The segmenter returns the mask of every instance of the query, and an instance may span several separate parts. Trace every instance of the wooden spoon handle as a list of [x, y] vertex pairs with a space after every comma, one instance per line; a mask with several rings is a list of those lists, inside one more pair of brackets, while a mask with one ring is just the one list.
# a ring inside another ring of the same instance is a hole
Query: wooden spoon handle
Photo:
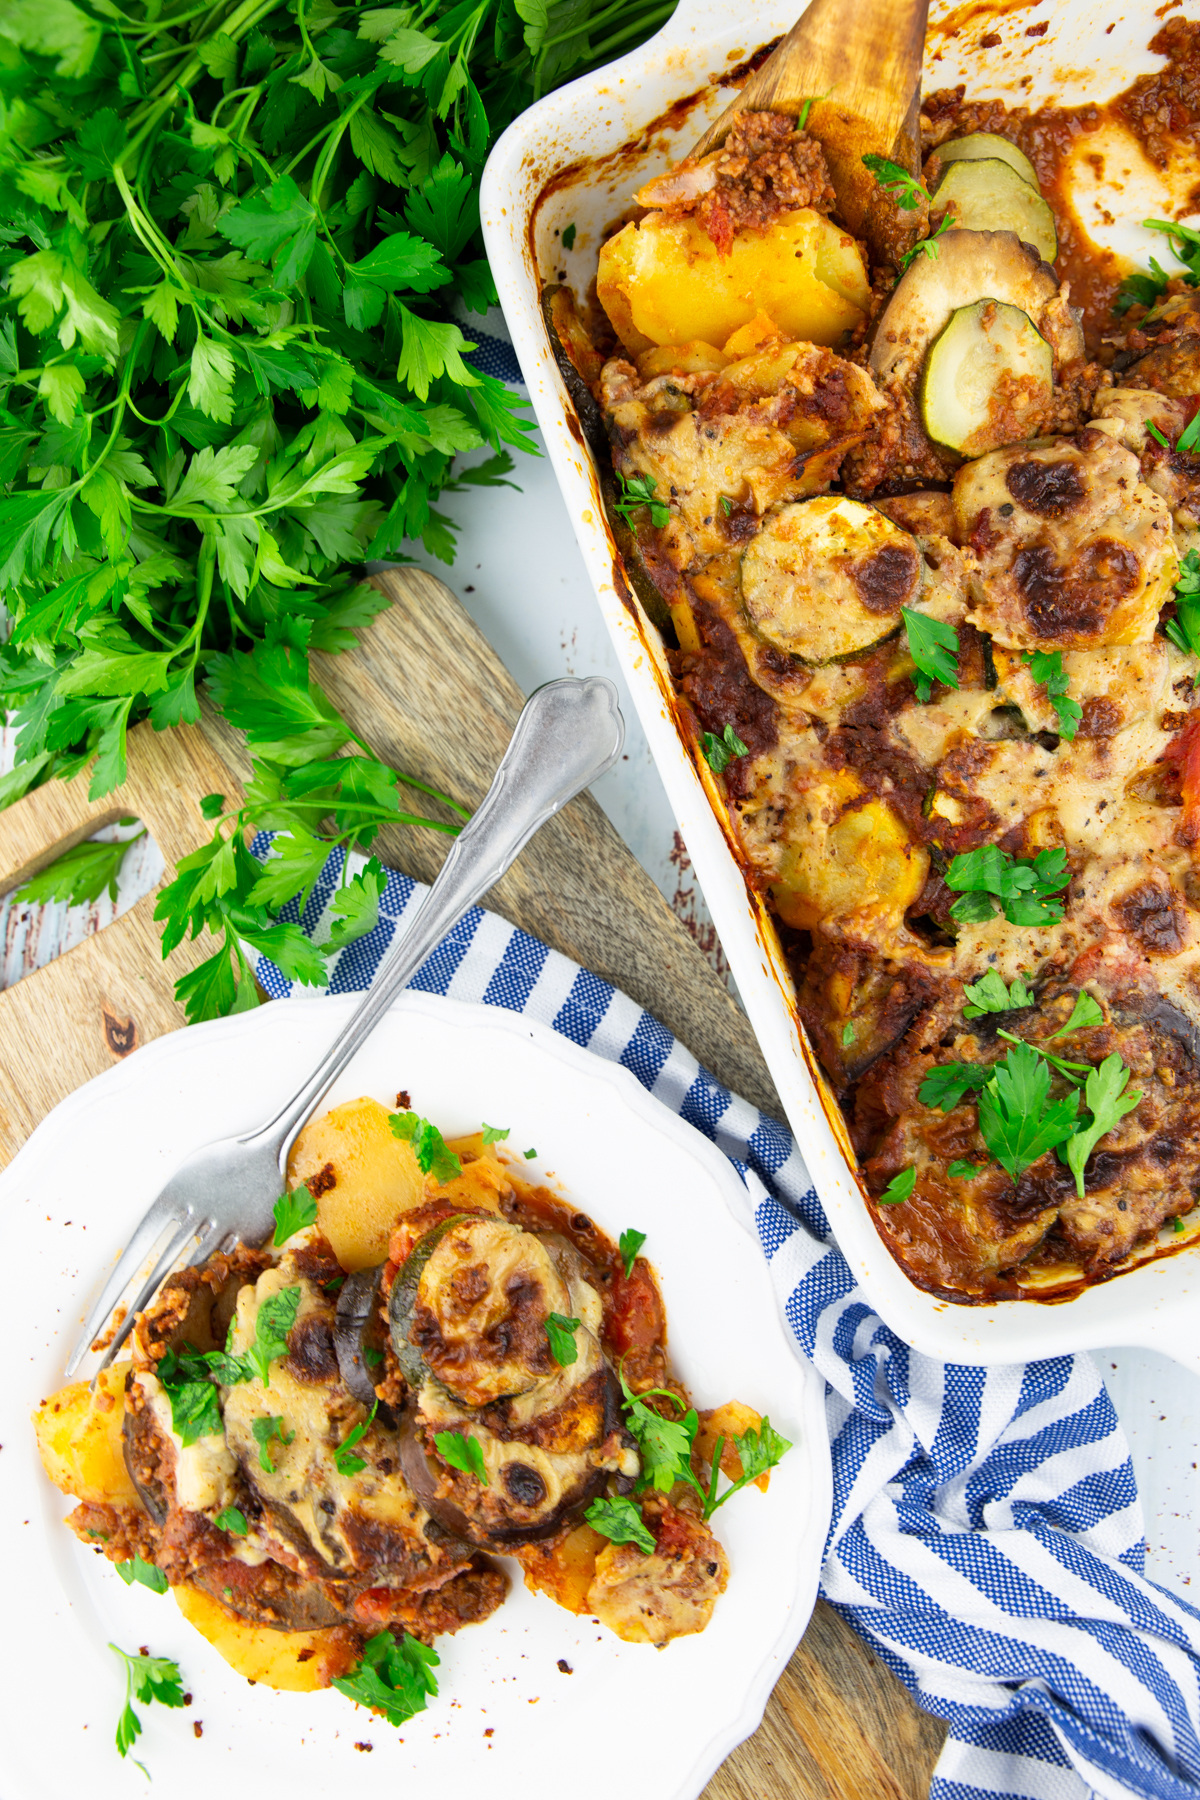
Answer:
[[[735, 115], [744, 110], [775, 111], [795, 116], [811, 101], [805, 127], [823, 144], [841, 216], [854, 235], [867, 237], [878, 254], [896, 255], [895, 211], [861, 163], [862, 154], [871, 152], [897, 160], [914, 175], [918, 167], [917, 107], [929, 0], [814, 0], [771, 55], [699, 141], [692, 153], [697, 158], [717, 149], [727, 136]], [[924, 221], [912, 215], [903, 222], [908, 236]]]

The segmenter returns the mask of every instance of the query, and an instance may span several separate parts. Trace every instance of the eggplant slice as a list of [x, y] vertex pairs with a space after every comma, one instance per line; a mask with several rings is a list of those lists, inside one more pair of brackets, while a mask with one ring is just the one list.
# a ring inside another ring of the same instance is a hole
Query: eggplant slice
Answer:
[[1054, 270], [1012, 231], [977, 231], [953, 230], [939, 238], [937, 259], [918, 255], [898, 283], [878, 323], [870, 355], [870, 370], [881, 385], [897, 380], [914, 390], [930, 347], [957, 311], [988, 297], [1024, 312], [1050, 345], [1059, 366], [1082, 360], [1085, 345], [1078, 319], [1059, 300], [1059, 282]]
[[[393, 1283], [389, 1306], [393, 1348], [412, 1385], [414, 1399], [401, 1425], [402, 1466], [418, 1500], [445, 1528], [476, 1545], [511, 1545], [549, 1536], [571, 1520], [614, 1478], [636, 1474], [637, 1458], [621, 1420], [620, 1391], [601, 1351], [602, 1302], [579, 1251], [557, 1235], [528, 1232], [496, 1216], [459, 1214], [436, 1225], [419, 1240]], [[553, 1314], [573, 1321], [574, 1360], [557, 1363], [546, 1325]]]

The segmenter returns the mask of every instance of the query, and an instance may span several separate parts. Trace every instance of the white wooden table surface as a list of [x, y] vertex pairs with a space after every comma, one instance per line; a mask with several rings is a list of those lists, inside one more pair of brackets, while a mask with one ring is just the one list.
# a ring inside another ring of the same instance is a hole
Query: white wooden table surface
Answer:
[[[623, 760], [593, 791], [620, 833], [726, 980], [728, 969], [614, 657], [575, 542], [572, 527], [547, 461], [521, 457], [513, 478], [522, 488], [477, 489], [446, 495], [438, 506], [461, 526], [458, 555], [450, 569], [418, 550], [416, 560], [449, 583], [525, 691], [563, 674], [606, 673], [621, 689], [628, 735]], [[1200, 1605], [1200, 1379], [1156, 1353], [1117, 1347], [1095, 1355], [1126, 1430], [1145, 1510], [1149, 1574]], [[0, 986], [8, 984], [105, 924], [157, 882], [164, 866], [156, 847], [145, 839], [126, 858], [115, 906], [107, 897], [88, 908], [31, 908], [0, 899]], [[0, 773], [11, 764], [11, 744], [0, 733]]]

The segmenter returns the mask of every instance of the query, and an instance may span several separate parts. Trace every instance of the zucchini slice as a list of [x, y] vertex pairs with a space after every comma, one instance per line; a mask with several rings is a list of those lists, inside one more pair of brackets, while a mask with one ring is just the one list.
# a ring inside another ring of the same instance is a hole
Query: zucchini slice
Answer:
[[871, 347], [870, 371], [881, 388], [896, 380], [915, 389], [928, 349], [956, 311], [988, 296], [1021, 309], [1051, 342], [1062, 365], [1084, 356], [1083, 335], [1071, 318], [1064, 329], [1054, 324], [1059, 284], [1055, 271], [1011, 231], [953, 231], [938, 239], [938, 258], [917, 256], [901, 278], [877, 324]]
[[922, 562], [913, 538], [872, 507], [834, 494], [782, 506], [766, 516], [761, 532], [748, 544], [741, 561], [742, 594], [749, 619], [762, 637], [780, 649], [816, 666], [862, 654], [891, 635], [900, 623], [900, 608], [915, 602], [922, 585]]
[[1008, 162], [992, 158], [980, 161], [964, 160], [953, 161], [940, 181], [931, 201], [931, 216], [953, 212], [952, 229], [1013, 231], [1022, 242], [1029, 244], [1049, 263], [1057, 256], [1057, 237], [1052, 210], [1044, 199]]
[[973, 458], [1037, 434], [1052, 396], [1053, 351], [1024, 310], [990, 298], [956, 310], [930, 350], [919, 392], [920, 417], [931, 440]]
[[997, 160], [1007, 163], [1022, 179], [1040, 193], [1040, 188], [1035, 169], [1027, 157], [1008, 139], [993, 133], [974, 133], [956, 140], [951, 140], [938, 147], [933, 153], [943, 167], [956, 160], [978, 161], [985, 160]]

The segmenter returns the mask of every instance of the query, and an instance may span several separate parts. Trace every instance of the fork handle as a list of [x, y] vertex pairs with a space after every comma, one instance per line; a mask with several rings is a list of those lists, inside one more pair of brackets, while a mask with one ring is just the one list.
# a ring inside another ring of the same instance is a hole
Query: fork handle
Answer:
[[408, 927], [394, 940], [364, 998], [311, 1075], [270, 1122], [241, 1141], [249, 1146], [273, 1149], [282, 1175], [295, 1137], [397, 996], [452, 927], [502, 876], [535, 832], [567, 803], [616, 763], [624, 742], [624, 725], [614, 684], [603, 677], [558, 679], [537, 689], [528, 699], [484, 800], [453, 843], [442, 868]]

